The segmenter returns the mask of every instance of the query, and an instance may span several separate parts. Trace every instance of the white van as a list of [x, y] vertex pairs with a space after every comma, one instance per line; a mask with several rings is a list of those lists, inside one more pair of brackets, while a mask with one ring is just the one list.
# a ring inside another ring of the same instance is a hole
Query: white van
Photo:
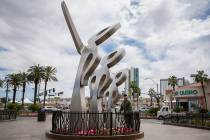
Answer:
[[161, 120], [165, 118], [170, 114], [171, 114], [171, 110], [170, 110], [169, 106], [162, 106], [161, 108], [157, 113], [157, 118]]

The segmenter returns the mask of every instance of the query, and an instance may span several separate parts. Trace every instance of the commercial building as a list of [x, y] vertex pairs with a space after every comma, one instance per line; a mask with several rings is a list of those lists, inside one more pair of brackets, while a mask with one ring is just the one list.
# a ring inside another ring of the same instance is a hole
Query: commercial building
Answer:
[[[176, 102], [174, 105], [176, 104], [179, 108], [181, 108], [186, 111], [195, 111], [199, 109], [200, 108], [205, 108], [205, 100], [201, 84], [199, 83], [194, 83], [190, 84], [182, 86], [178, 86], [175, 90], [174, 95], [173, 95]], [[204, 84], [204, 88], [207, 102], [207, 109], [210, 110], [210, 80], [209, 80]], [[168, 95], [172, 94], [173, 92], [172, 90], [168, 90], [166, 91]]]
[[[178, 87], [175, 92], [175, 95], [174, 95], [177, 102], [177, 105], [182, 108], [183, 108], [188, 111], [193, 111], [199, 108], [205, 108], [205, 100], [201, 84], [199, 83], [195, 83], [184, 86]], [[204, 88], [206, 95], [207, 105], [207, 109], [210, 110], [210, 80], [209, 80], [204, 84]]]
[[[169, 83], [168, 79], [160, 79], [160, 94], [164, 96], [164, 100], [169, 101], [170, 99], [169, 100], [167, 95], [166, 97], [166, 91], [171, 90], [172, 90], [172, 87], [167, 84]], [[178, 85], [176, 86], [183, 86], [189, 84], [189, 82], [183, 77], [181, 78], [177, 78], [178, 82]]]

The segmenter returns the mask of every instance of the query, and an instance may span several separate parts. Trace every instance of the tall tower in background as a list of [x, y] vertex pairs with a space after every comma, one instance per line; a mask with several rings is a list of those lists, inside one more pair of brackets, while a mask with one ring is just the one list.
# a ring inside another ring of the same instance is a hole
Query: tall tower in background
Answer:
[[128, 72], [128, 76], [125, 83], [125, 92], [127, 95], [130, 90], [130, 87], [129, 89], [130, 85], [130, 82], [133, 81], [138, 85], [139, 85], [139, 68], [135, 67], [131, 67]]

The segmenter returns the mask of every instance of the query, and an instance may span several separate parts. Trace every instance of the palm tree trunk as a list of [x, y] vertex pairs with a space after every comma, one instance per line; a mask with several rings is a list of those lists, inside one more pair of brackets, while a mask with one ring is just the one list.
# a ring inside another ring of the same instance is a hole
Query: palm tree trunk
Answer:
[[22, 96], [22, 106], [24, 106], [24, 99], [25, 93], [26, 83], [23, 83], [23, 87]]
[[13, 102], [11, 103], [15, 103], [16, 95], [16, 90], [17, 90], [16, 86], [14, 86], [13, 91]]
[[158, 107], [161, 105], [159, 104], [160, 102], [158, 98], [156, 98]]
[[138, 106], [138, 99], [139, 97], [137, 92], [137, 111], [139, 109]]
[[173, 90], [171, 98], [171, 109], [173, 109], [173, 103], [172, 100], [173, 102], [173, 98], [175, 91], [175, 86], [173, 86]]
[[203, 82], [201, 82], [201, 84], [203, 92], [205, 103], [205, 109], [207, 109], [207, 104], [205, 91]]
[[38, 83], [35, 83], [34, 94], [34, 104], [36, 104], [36, 99], [37, 101], [36, 97], [37, 99], [37, 87]]
[[46, 96], [47, 92], [47, 81], [45, 81], [45, 87], [44, 94], [44, 98], [43, 107], [45, 107]]
[[151, 100], [150, 102], [150, 106], [152, 106], [152, 98], [152, 96], [150, 100]]
[[6, 91], [6, 95], [5, 108], [6, 110], [7, 106], [8, 95], [9, 89], [9, 84], [7, 80]]

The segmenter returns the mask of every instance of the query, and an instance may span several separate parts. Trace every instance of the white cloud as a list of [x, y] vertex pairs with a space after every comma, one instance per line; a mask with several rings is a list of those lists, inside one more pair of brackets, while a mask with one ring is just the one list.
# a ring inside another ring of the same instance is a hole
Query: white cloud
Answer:
[[[198, 69], [204, 69], [210, 76], [210, 65], [208, 61], [210, 58], [210, 51], [208, 51], [210, 43], [209, 39], [210, 31], [210, 17], [204, 12], [208, 11], [210, 0], [201, 1], [175, 0], [171, 1], [165, 0], [141, 0], [139, 4], [135, 5], [130, 5], [130, 0], [99, 0], [95, 1], [89, 0], [78, 0], [76, 1], [67, 1], [67, 5], [72, 15], [74, 21], [82, 40], [86, 43], [90, 36], [96, 33], [105, 27], [121, 21], [122, 28], [115, 34], [111, 37], [118, 47], [125, 48], [127, 54], [123, 61], [113, 68], [114, 72], [119, 68], [123, 68], [129, 66], [137, 66], [140, 70], [140, 85], [145, 93], [152, 83], [148, 80], [143, 80], [147, 77], [151, 77], [157, 82], [162, 78], [166, 78], [172, 74], [179, 76], [188, 76], [193, 73]], [[6, 68], [11, 70], [7, 72], [24, 70], [28, 67], [34, 64], [50, 65], [57, 66], [59, 82], [50, 84], [49, 87], [55, 87], [59, 90], [64, 90], [66, 98], [71, 96], [71, 95], [78, 64], [80, 56], [77, 53], [63, 16], [59, 0], [55, 1], [50, 0], [29, 2], [25, 1], [21, 2], [17, 2], [14, 0], [0, 1], [0, 30], [0, 46], [8, 49], [9, 51], [0, 52], [0, 67]], [[131, 38], [143, 42], [144, 46], [140, 46], [133, 44], [126, 44], [122, 42], [123, 37]], [[100, 46], [99, 51], [101, 55], [107, 54]]]

